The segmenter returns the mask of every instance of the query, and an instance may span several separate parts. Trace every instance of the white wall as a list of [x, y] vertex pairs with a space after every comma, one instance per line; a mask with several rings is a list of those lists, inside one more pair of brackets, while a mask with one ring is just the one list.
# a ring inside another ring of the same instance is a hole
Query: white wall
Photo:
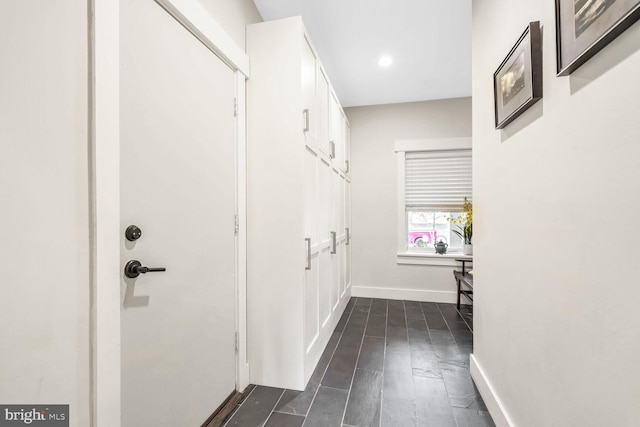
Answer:
[[[475, 304], [474, 313], [474, 358], [515, 426], [638, 426], [640, 394], [640, 323], [636, 314], [640, 290], [634, 265], [640, 256], [640, 228], [635, 225], [640, 214], [640, 79], [640, 22], [635, 25], [569, 77], [555, 78], [555, 53], [554, 2], [489, 0], [473, 3], [473, 103]], [[503, 131], [494, 130], [492, 74], [530, 21], [540, 20], [543, 26], [544, 76], [544, 98]], [[493, 407], [494, 420], [505, 420]]]
[[90, 375], [89, 306], [90, 273], [89, 269], [88, 98], [88, 73], [87, 0], [58, 1], [20, 1], [2, 2], [0, 9], [0, 50], [3, 54], [0, 78], [0, 269], [2, 273], [0, 307], [0, 402], [7, 404], [70, 404], [71, 426], [89, 426]]
[[397, 265], [397, 246], [397, 173], [394, 146], [396, 140], [409, 139], [428, 139], [466, 137], [471, 136], [471, 97], [436, 101], [349, 108], [345, 110], [351, 125], [352, 221], [353, 225], [352, 258], [353, 267], [352, 278], [354, 295], [383, 297], [387, 298], [432, 300], [437, 299], [453, 301], [455, 285], [451, 271], [452, 267], [412, 265]]
[[245, 32], [246, 25], [263, 21], [261, 16], [252, 0], [198, 0], [203, 6], [216, 20], [239, 46], [244, 50], [246, 46], [245, 40], [246, 30]]

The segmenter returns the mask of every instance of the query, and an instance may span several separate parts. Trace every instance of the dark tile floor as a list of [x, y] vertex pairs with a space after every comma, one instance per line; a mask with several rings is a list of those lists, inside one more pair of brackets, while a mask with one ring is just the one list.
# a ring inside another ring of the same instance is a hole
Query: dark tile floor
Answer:
[[361, 298], [352, 298], [337, 326], [305, 390], [301, 392], [261, 386], [254, 387], [225, 425], [247, 427], [370, 427], [408, 427], [412, 426], [457, 427], [495, 426], [472, 380], [469, 371], [469, 355], [472, 351], [472, 311], [467, 305], [458, 312], [453, 304], [443, 304]]

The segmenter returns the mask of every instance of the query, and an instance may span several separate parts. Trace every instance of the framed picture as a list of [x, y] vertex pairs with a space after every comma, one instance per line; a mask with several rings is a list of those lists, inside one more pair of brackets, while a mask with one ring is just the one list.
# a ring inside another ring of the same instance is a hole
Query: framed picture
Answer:
[[555, 0], [556, 10], [557, 76], [568, 76], [640, 18], [640, 0]]
[[495, 125], [496, 129], [502, 129], [542, 97], [542, 51], [540, 25], [539, 21], [531, 22], [494, 74], [494, 93]]

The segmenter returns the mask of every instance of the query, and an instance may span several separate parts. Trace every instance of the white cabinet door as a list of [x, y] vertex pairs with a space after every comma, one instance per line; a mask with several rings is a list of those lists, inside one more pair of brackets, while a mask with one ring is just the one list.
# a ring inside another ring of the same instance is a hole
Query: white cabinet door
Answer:
[[331, 150], [329, 143], [329, 118], [330, 114], [329, 107], [329, 85], [328, 80], [322, 68], [318, 66], [317, 77], [317, 88], [316, 92], [317, 102], [317, 140], [319, 149], [325, 154], [330, 156]]
[[317, 69], [316, 62], [316, 57], [306, 38], [304, 38], [302, 48], [301, 74], [302, 82], [302, 124], [307, 144], [314, 145], [317, 139], [317, 117], [316, 94], [316, 73]]
[[319, 273], [319, 292], [320, 318], [323, 326], [330, 320], [332, 312], [332, 267], [331, 242], [331, 186], [333, 173], [330, 164], [323, 159], [319, 160], [318, 181], [319, 209], [319, 242], [320, 246], [319, 253], [320, 260]]
[[330, 132], [329, 137], [331, 146], [332, 156], [334, 160], [334, 165], [337, 165], [337, 168], [342, 169], [341, 160], [343, 158], [344, 128], [344, 118], [339, 104], [335, 94], [331, 93], [329, 98], [330, 124]]
[[344, 171], [348, 174], [350, 174], [351, 165], [350, 162], [350, 127], [349, 123], [345, 119], [344, 128], [345, 132], [344, 137]]
[[344, 271], [346, 287], [348, 290], [351, 286], [351, 240], [351, 189], [350, 187], [351, 183], [345, 179], [345, 222], [346, 232], [345, 255], [345, 271]]
[[332, 294], [332, 311], [336, 309], [338, 305], [341, 293], [340, 284], [341, 280], [339, 252], [338, 248], [339, 230], [339, 218], [341, 215], [336, 201], [339, 196], [340, 192], [339, 188], [341, 179], [338, 172], [332, 168], [331, 171], [331, 188], [332, 192], [331, 201], [331, 223], [330, 227], [331, 233], [331, 267], [332, 273], [331, 278]]
[[304, 231], [305, 239], [303, 248], [305, 261], [304, 310], [304, 335], [305, 351], [308, 352], [317, 340], [320, 328], [319, 303], [319, 254], [318, 227], [319, 211], [318, 206], [318, 157], [311, 149], [305, 148], [304, 171], [305, 176], [304, 187]]
[[346, 259], [345, 245], [346, 241], [345, 214], [345, 185], [346, 181], [343, 177], [339, 175], [338, 184], [338, 193], [335, 200], [338, 217], [338, 234], [337, 255], [339, 262], [339, 286], [340, 298], [343, 298], [346, 291], [345, 275], [344, 275]]

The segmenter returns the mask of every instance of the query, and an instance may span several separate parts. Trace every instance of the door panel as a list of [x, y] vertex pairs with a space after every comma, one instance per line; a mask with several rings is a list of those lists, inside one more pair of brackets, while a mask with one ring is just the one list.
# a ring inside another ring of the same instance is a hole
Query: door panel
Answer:
[[311, 255], [310, 262], [310, 269], [305, 271], [305, 313], [304, 317], [305, 327], [305, 352], [309, 352], [311, 348], [316, 341], [318, 337], [320, 327], [318, 311], [318, 289], [319, 255], [317, 252]]
[[343, 169], [344, 145], [344, 117], [341, 111], [339, 102], [333, 93], [331, 93], [329, 101], [330, 107], [330, 139], [335, 145], [334, 167]]
[[316, 153], [307, 147], [305, 151], [304, 166], [304, 172], [305, 176], [304, 189], [305, 204], [304, 209], [304, 236], [312, 239], [312, 245], [317, 246], [318, 241], [318, 223], [319, 219], [318, 204], [318, 172], [317, 157]]
[[331, 166], [322, 159], [319, 163], [318, 177], [319, 181], [318, 191], [319, 199], [319, 224], [320, 262], [319, 294], [320, 316], [322, 327], [329, 320], [332, 312], [331, 297], [332, 285], [331, 287], [332, 274], [330, 248], [330, 241], [331, 203], [331, 181], [332, 175]]
[[348, 244], [345, 247], [345, 254], [346, 258], [345, 263], [345, 276], [346, 288], [349, 289], [351, 285], [351, 247], [352, 243], [351, 238], [351, 193], [350, 182], [345, 181], [345, 219], [347, 231], [348, 235], [346, 236]]
[[302, 52], [302, 93], [303, 109], [308, 110], [308, 129], [305, 133], [307, 144], [314, 145], [317, 139], [316, 126], [316, 57], [308, 42], [305, 37], [303, 41]]
[[134, 279], [123, 279], [121, 320], [122, 354], [122, 427], [200, 425], [235, 388], [235, 245], [234, 226], [235, 204], [235, 140], [233, 110], [234, 73], [153, 0], [121, 1], [121, 223], [123, 232], [128, 225], [137, 224], [142, 230], [142, 236], [135, 242], [123, 241], [121, 253], [122, 264], [133, 258], [150, 267], [166, 267], [166, 272], [146, 273]]
[[344, 137], [344, 159], [345, 163], [344, 167], [346, 173], [350, 173], [351, 166], [350, 163], [350, 148], [351, 144], [350, 135], [350, 126], [345, 120], [344, 127], [345, 132]]
[[338, 176], [338, 196], [336, 200], [336, 209], [338, 217], [338, 235], [340, 236], [338, 246], [337, 254], [339, 261], [340, 299], [344, 296], [346, 290], [344, 273], [346, 260], [345, 255], [346, 230], [345, 227], [345, 212], [344, 208], [345, 204], [345, 180], [342, 176]]
[[332, 275], [331, 283], [332, 289], [331, 295], [332, 299], [332, 311], [337, 308], [341, 293], [340, 286], [340, 275], [339, 242], [339, 213], [337, 200], [339, 196], [339, 190], [340, 176], [336, 170], [332, 169], [331, 174], [331, 225], [329, 230], [336, 233], [336, 244], [334, 249], [331, 241], [332, 248], [336, 251], [331, 255]]
[[318, 71], [317, 84], [317, 88], [316, 92], [317, 96], [317, 133], [319, 149], [327, 155], [330, 155], [329, 140], [329, 87], [328, 80], [323, 71], [319, 67]]
[[304, 332], [305, 351], [309, 349], [317, 339], [320, 327], [319, 316], [319, 307], [318, 272], [319, 262], [318, 251], [319, 247], [318, 236], [318, 163], [317, 155], [307, 147], [305, 151], [304, 167], [305, 181], [305, 206], [304, 213], [305, 237], [311, 240], [304, 246], [305, 256], [310, 268], [305, 270], [304, 307]]

